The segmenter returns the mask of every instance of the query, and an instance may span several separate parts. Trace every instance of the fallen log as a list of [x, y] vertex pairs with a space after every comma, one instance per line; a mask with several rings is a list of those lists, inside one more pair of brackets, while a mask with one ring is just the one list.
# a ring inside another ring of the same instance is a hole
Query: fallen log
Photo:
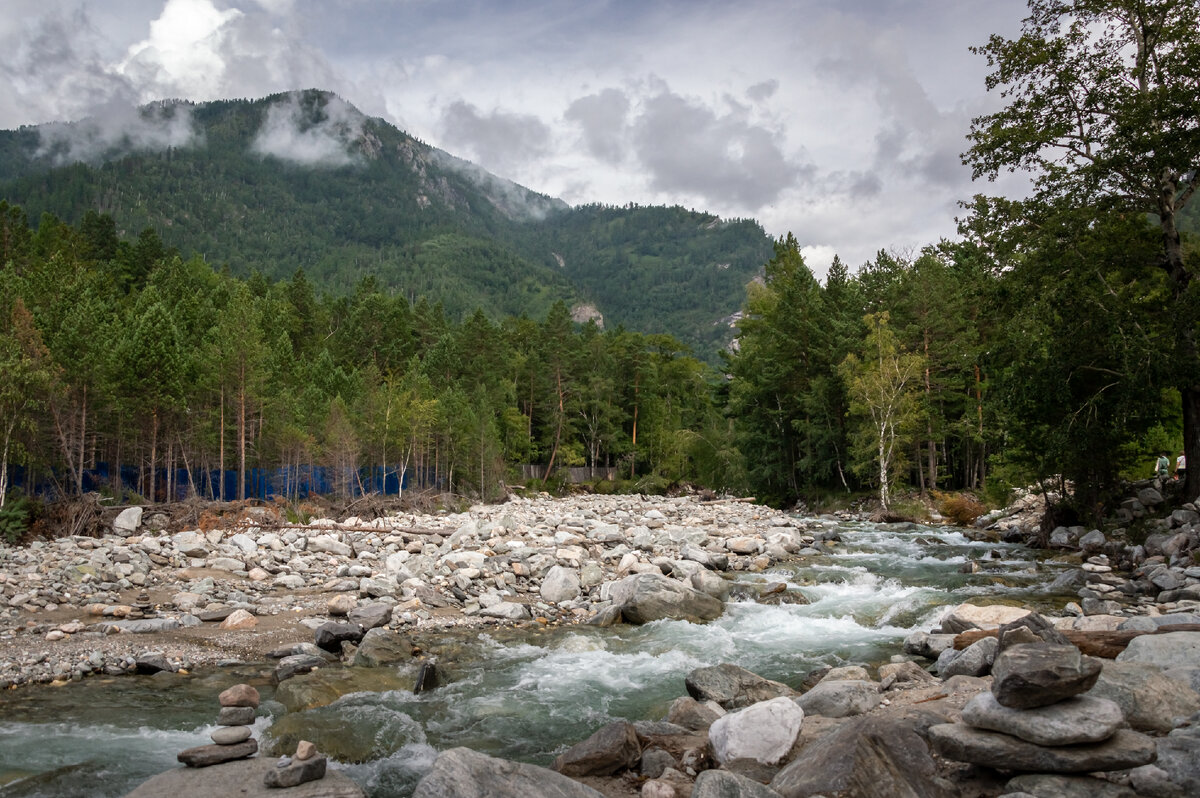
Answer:
[[[1089, 631], [1060, 629], [1058, 631], [1085, 654], [1102, 658], [1113, 659], [1123, 651], [1134, 638], [1144, 635], [1186, 631], [1193, 632], [1200, 631], [1200, 624], [1176, 624], [1152, 630]], [[963, 632], [955, 636], [954, 645], [955, 650], [961, 650], [983, 638], [997, 636], [997, 629], [983, 630], [976, 629]]]
[[750, 496], [752, 497], [738, 497], [707, 500], [699, 502], [700, 505], [705, 506], [734, 503], [753, 503], [756, 501], [756, 497]]

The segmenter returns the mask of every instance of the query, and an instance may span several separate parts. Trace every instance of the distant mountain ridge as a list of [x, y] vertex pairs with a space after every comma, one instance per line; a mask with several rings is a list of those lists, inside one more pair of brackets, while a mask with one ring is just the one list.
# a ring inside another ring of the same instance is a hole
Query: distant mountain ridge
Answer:
[[607, 325], [673, 334], [710, 360], [733, 332], [718, 321], [739, 310], [747, 283], [771, 255], [772, 241], [754, 220], [726, 220], [681, 208], [589, 205], [576, 208], [502, 178], [422, 142], [328, 92], [307, 89], [258, 99], [208, 102], [164, 101], [110, 117], [0, 131], [0, 198], [23, 206], [33, 221], [46, 212], [75, 223], [90, 209], [111, 214], [123, 235], [131, 237], [149, 226], [168, 244], [244, 275], [255, 269], [272, 279], [287, 279], [300, 267], [317, 287], [345, 294], [369, 275], [384, 289], [442, 302], [449, 314], [460, 316], [480, 307], [492, 315], [542, 315], [555, 300], [595, 307]]

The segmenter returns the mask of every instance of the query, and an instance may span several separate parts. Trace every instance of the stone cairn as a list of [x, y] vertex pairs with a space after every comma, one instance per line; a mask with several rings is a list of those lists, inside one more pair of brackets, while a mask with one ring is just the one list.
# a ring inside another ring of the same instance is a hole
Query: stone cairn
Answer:
[[221, 708], [217, 722], [220, 727], [211, 733], [212, 744], [187, 749], [177, 754], [177, 759], [188, 767], [205, 767], [252, 756], [258, 752], [258, 743], [252, 736], [250, 726], [254, 721], [260, 698], [257, 690], [248, 684], [237, 684], [220, 693], [219, 700]]
[[281, 788], [292, 787], [304, 783], [321, 779], [325, 776], [327, 763], [326, 756], [317, 752], [315, 744], [308, 741], [300, 741], [293, 757], [281, 757], [274, 769], [267, 771], [264, 777], [264, 783], [266, 787]]
[[930, 740], [937, 752], [948, 758], [1002, 770], [1041, 773], [1084, 773], [1121, 770], [1153, 762], [1157, 754], [1153, 739], [1125, 727], [1124, 713], [1114, 701], [1084, 694], [1094, 686], [1102, 669], [1101, 661], [1083, 654], [1039, 615], [1033, 614], [999, 628], [999, 651], [992, 666], [992, 690], [980, 693], [963, 708], [961, 723], [936, 725], [930, 729]]

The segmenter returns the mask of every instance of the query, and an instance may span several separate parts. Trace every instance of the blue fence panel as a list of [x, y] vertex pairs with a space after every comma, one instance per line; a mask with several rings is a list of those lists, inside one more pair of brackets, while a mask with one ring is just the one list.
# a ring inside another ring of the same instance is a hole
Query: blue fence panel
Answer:
[[[306, 498], [311, 495], [331, 495], [338, 483], [347, 486], [351, 496], [361, 495], [360, 484], [365, 491], [394, 496], [409, 488], [412, 468], [401, 475], [400, 466], [374, 467], [343, 471], [321, 466], [305, 466], [271, 469], [248, 469], [245, 482], [245, 497], [266, 500], [279, 496], [290, 498]], [[108, 463], [99, 463], [94, 467], [83, 472], [83, 490], [87, 492], [115, 486], [117, 478], [125, 491], [136, 491], [140, 474], [136, 466], [122, 465], [118, 476]], [[238, 472], [233, 470], [192, 471], [196, 494], [206, 498], [219, 498], [223, 487], [225, 501], [238, 498]], [[10, 488], [51, 499], [59, 497], [59, 487], [53, 478], [45, 478], [32, 485], [27, 484], [27, 470], [20, 466], [10, 466]], [[186, 469], [176, 469], [173, 475], [175, 488], [172, 500], [181, 501], [189, 496], [193, 487]], [[160, 469], [155, 480], [160, 490], [166, 490], [168, 470]], [[431, 484], [433, 480], [423, 479], [421, 484]]]

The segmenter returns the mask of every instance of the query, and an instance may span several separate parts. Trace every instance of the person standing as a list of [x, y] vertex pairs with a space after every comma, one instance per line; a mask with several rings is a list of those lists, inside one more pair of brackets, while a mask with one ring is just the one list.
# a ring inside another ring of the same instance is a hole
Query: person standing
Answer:
[[1176, 459], [1175, 472], [1175, 478], [1181, 481], [1186, 481], [1186, 459], [1185, 452], [1181, 451], [1180, 452]]
[[1164, 450], [1157, 458], [1154, 475], [1156, 489], [1157, 488], [1161, 490], [1169, 475], [1170, 462], [1167, 454]]

